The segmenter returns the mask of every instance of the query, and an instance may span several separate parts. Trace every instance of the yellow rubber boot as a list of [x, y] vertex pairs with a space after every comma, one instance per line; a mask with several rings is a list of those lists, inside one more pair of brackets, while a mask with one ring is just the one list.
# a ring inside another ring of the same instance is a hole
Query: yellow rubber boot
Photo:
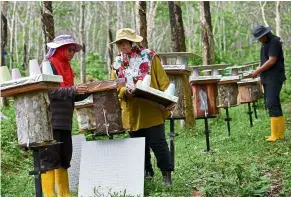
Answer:
[[41, 173], [42, 189], [44, 197], [55, 197], [55, 174], [54, 170], [51, 170], [46, 172], [42, 174]]
[[271, 122], [271, 136], [266, 140], [269, 142], [274, 142], [279, 139], [279, 135], [280, 127], [279, 128], [280, 122], [280, 118], [278, 117], [272, 117], [270, 118]]
[[56, 185], [57, 189], [58, 197], [70, 197], [69, 182], [68, 178], [68, 174], [67, 169], [61, 168], [55, 170], [55, 175]]
[[278, 117], [280, 118], [279, 131], [279, 139], [284, 139], [285, 131], [286, 128], [285, 123], [285, 118], [282, 116]]

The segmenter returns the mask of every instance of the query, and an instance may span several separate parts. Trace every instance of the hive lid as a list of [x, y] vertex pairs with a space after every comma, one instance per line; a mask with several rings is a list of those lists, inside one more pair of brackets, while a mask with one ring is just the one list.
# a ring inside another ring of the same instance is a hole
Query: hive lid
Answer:
[[186, 66], [184, 65], [163, 65], [164, 70], [185, 70], [186, 68]]
[[217, 82], [221, 79], [221, 75], [211, 76], [196, 76], [196, 77], [192, 75], [193, 76], [190, 76], [189, 82], [192, 83], [196, 83], [211, 82]]
[[88, 86], [88, 90], [90, 93], [97, 92], [101, 92], [106, 91], [115, 90], [117, 89], [118, 81], [119, 80], [105, 80], [103, 81], [94, 81], [87, 83], [86, 84], [87, 88]]
[[1, 91], [6, 90], [11, 88], [15, 88], [26, 85], [31, 84], [37, 83], [40, 82], [54, 82], [59, 83], [63, 82], [63, 77], [59, 75], [54, 75], [38, 74], [40, 75], [35, 75], [27, 77], [25, 77], [14, 80], [7, 81], [0, 84], [0, 89]]
[[146, 99], [157, 103], [162, 105], [166, 107], [170, 106], [173, 104], [178, 102], [178, 97], [171, 95], [159, 90], [152, 88], [148, 86], [145, 86], [141, 84], [136, 84], [136, 86], [134, 90], [133, 88], [133, 93], [135, 97], [138, 97]]
[[246, 71], [242, 72], [243, 79], [244, 78], [252, 78], [252, 75], [251, 75], [253, 71], [252, 70], [250, 71]]
[[195, 55], [197, 56], [196, 54], [189, 52], [157, 52], [157, 55], [160, 57], [165, 57], [174, 58], [179, 56], [182, 57], [191, 57]]
[[236, 83], [240, 84], [253, 83], [256, 83], [261, 80], [260, 79], [259, 77], [257, 78], [252, 79], [254, 78], [246, 78], [241, 80]]

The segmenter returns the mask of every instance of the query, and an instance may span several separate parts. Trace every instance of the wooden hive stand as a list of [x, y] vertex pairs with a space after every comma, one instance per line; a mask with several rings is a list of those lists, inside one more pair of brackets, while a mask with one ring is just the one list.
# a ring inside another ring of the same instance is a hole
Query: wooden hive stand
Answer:
[[[218, 81], [220, 80], [221, 76], [221, 70], [229, 66], [229, 64], [214, 64], [212, 65], [202, 65], [188, 66], [191, 71], [190, 80], [189, 79], [192, 89], [193, 95], [194, 117], [197, 119], [203, 119], [205, 127], [205, 131], [204, 131], [206, 139], [206, 150], [202, 152], [211, 152], [210, 148], [210, 144], [209, 135], [211, 132], [208, 125], [208, 118], [216, 118], [219, 113], [216, 102]], [[204, 76], [199, 76], [200, 73], [203, 73]]]
[[[42, 197], [41, 175], [42, 171], [40, 165], [40, 151], [48, 146], [58, 144], [54, 141], [53, 136], [50, 113], [48, 91], [53, 90], [59, 87], [60, 82], [62, 82], [62, 78], [59, 76], [50, 76], [40, 75], [35, 77], [36, 81], [29, 81], [30, 77], [20, 79], [3, 83], [0, 88], [2, 97], [13, 97], [14, 99], [16, 117], [18, 142], [20, 148], [23, 148], [33, 150], [34, 166], [34, 170], [29, 172], [30, 175], [34, 175], [35, 185], [36, 197]], [[54, 81], [50, 81], [50, 77], [54, 79]], [[40, 78], [44, 79], [39, 81]]]
[[195, 120], [193, 112], [193, 107], [191, 99], [191, 89], [189, 83], [189, 77], [191, 73], [188, 69], [188, 58], [193, 57], [195, 54], [188, 52], [163, 52], [158, 53], [158, 54], [162, 61], [163, 68], [164, 68], [170, 80], [170, 83], [174, 83], [176, 88], [175, 89], [175, 94], [179, 99], [169, 119], [170, 121], [170, 134], [169, 132], [170, 140], [170, 149], [173, 166], [174, 164], [174, 150], [175, 152], [174, 138], [178, 135], [175, 131], [175, 120], [180, 120], [182, 125], [191, 126], [195, 125]]
[[218, 86], [218, 98], [217, 96], [218, 103], [217, 107], [220, 108], [224, 108], [226, 112], [226, 116], [225, 120], [227, 124], [227, 129], [229, 137], [230, 135], [230, 122], [232, 119], [230, 118], [228, 109], [231, 107], [234, 107], [238, 105], [237, 101], [238, 91], [238, 87], [237, 83], [239, 80], [239, 76], [232, 76], [228, 77], [224, 77], [219, 81]]
[[[248, 111], [250, 122], [250, 127], [252, 127], [253, 126], [252, 115], [251, 103], [253, 103], [255, 114], [257, 114], [256, 111], [256, 107], [255, 102], [257, 102], [260, 97], [260, 87], [258, 82], [259, 80], [258, 78], [256, 79], [244, 79], [238, 82], [238, 92], [239, 90], [238, 97], [238, 103], [243, 104], [247, 103], [248, 105]], [[254, 116], [257, 118], [257, 115]]]
[[218, 115], [219, 111], [216, 104], [217, 90], [217, 85], [220, 78], [219, 77], [205, 76], [200, 76], [202, 77], [197, 77], [189, 80], [192, 88], [193, 94], [194, 115], [196, 119], [203, 119], [204, 121], [205, 127], [205, 131], [204, 131], [206, 138], [206, 148], [205, 152], [210, 152], [210, 146], [209, 135], [211, 132], [209, 129], [208, 123], [208, 119], [210, 118], [214, 118]]

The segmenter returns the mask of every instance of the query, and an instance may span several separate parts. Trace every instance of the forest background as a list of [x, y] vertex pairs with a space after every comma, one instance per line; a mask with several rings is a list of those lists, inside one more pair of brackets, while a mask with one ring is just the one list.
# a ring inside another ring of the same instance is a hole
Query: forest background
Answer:
[[[291, 7], [290, 2], [270, 2], [250, 1], [242, 2], [212, 1], [210, 8], [210, 19], [212, 28], [214, 59], [211, 63], [229, 63], [233, 65], [238, 65], [259, 60], [259, 54], [260, 44], [252, 40], [252, 28], [258, 24], [272, 26], [273, 32], [282, 38], [287, 71], [290, 65], [291, 39]], [[123, 27], [130, 27], [140, 34], [139, 2], [129, 1], [124, 2], [120, 1], [77, 2], [56, 1], [51, 3], [54, 23], [54, 35], [67, 34], [73, 35], [78, 41], [86, 46], [86, 76], [101, 79], [107, 78], [109, 67], [107, 63], [110, 57], [109, 50], [110, 32], [114, 40], [116, 30]], [[6, 63], [10, 68], [17, 67], [27, 71], [28, 60], [35, 58], [41, 63], [45, 53], [44, 43], [48, 41], [44, 39], [42, 25], [42, 15], [45, 11], [43, 3], [39, 1], [33, 2], [2, 2], [2, 14], [6, 16], [7, 26], [6, 46], [2, 47], [7, 51]], [[171, 26], [169, 4], [165, 1], [152, 1], [147, 3], [145, 10], [146, 18], [146, 28], [148, 47], [158, 52], [165, 52], [176, 51], [171, 41]], [[181, 8], [186, 48], [187, 52], [198, 54], [189, 60], [189, 65], [198, 65], [202, 63], [201, 55], [203, 47], [202, 27], [201, 9], [198, 2], [192, 1], [174, 3]], [[77, 53], [73, 63], [77, 77], [80, 72], [81, 53]], [[116, 47], [113, 47], [113, 55], [117, 54]]]

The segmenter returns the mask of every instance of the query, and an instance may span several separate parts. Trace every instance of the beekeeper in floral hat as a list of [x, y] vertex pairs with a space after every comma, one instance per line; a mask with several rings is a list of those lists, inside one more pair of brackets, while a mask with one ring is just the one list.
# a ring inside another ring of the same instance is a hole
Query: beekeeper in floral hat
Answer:
[[124, 78], [126, 82], [126, 87], [119, 88], [118, 92], [121, 103], [122, 113], [123, 127], [128, 130], [131, 138], [140, 137], [145, 137], [145, 178], [151, 178], [154, 174], [153, 168], [151, 162], [151, 158], [150, 149], [154, 152], [157, 160], [157, 165], [160, 169], [164, 178], [164, 184], [168, 186], [172, 185], [171, 173], [174, 169], [173, 165], [171, 162], [170, 154], [165, 135], [165, 130], [164, 121], [169, 117], [170, 113], [167, 109], [163, 108], [149, 100], [135, 97], [131, 94], [132, 89], [139, 80], [144, 80], [145, 76], [150, 76], [150, 87], [163, 91], [167, 89], [170, 83], [169, 79], [164, 70], [157, 54], [152, 50], [144, 48], [140, 43], [144, 38], [138, 35], [137, 35], [133, 29], [127, 28], [123, 28], [116, 31], [116, 40], [109, 44], [115, 43], [120, 53], [115, 59], [115, 63], [113, 64], [112, 75], [112, 79], [120, 78]]

